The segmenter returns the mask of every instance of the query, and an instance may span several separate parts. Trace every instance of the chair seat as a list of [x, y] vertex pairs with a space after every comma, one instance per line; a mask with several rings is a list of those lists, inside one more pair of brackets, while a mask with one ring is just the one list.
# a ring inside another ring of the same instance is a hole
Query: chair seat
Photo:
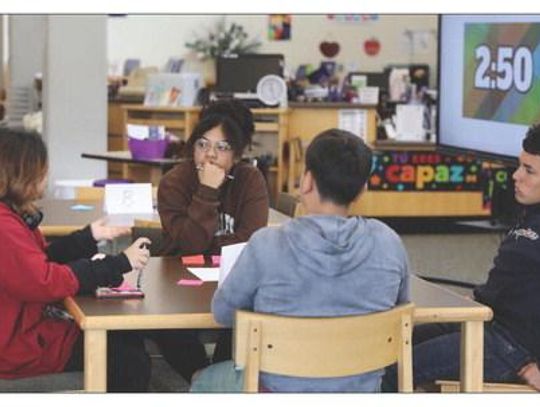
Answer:
[[[483, 383], [483, 392], [490, 393], [513, 393], [532, 392], [536, 392], [536, 390], [530, 386], [526, 384], [504, 383]], [[442, 393], [458, 393], [460, 390], [460, 383], [457, 381], [452, 381], [440, 380], [435, 383], [440, 386]]]
[[32, 377], [17, 379], [0, 379], [0, 392], [63, 392], [68, 391], [81, 390], [84, 388], [82, 372], [65, 372], [61, 373], [46, 374]]

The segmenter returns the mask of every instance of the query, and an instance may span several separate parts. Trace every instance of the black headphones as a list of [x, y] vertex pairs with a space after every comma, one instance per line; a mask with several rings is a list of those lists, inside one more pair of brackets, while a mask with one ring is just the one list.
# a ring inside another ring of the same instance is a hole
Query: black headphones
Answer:
[[25, 213], [21, 215], [21, 217], [26, 224], [30, 230], [35, 230], [43, 220], [43, 214], [44, 213], [39, 210], [37, 212], [33, 214], [29, 214]]
[[4, 199], [0, 199], [4, 203], [14, 212], [19, 215], [24, 222], [30, 230], [35, 230], [39, 225], [42, 221], [44, 216], [43, 213], [39, 209], [36, 213], [32, 214], [25, 213], [21, 214], [18, 213], [11, 204]]

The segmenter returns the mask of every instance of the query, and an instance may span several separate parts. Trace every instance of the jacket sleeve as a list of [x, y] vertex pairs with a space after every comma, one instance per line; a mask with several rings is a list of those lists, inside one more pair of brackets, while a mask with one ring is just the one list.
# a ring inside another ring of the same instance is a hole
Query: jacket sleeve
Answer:
[[202, 253], [208, 250], [211, 244], [218, 226], [219, 190], [202, 185], [198, 186], [192, 197], [187, 180], [187, 174], [177, 174], [171, 172], [181, 170], [189, 171], [187, 166], [178, 169], [174, 169], [162, 179], [158, 192], [158, 209], [162, 225], [171, 241], [165, 249], [166, 254], [187, 253]]
[[397, 304], [402, 304], [407, 303], [411, 301], [410, 288], [410, 281], [409, 262], [407, 253], [405, 249], [401, 243], [402, 258], [403, 256], [402, 267], [402, 278], [399, 289], [397, 301]]
[[239, 204], [241, 214], [235, 227], [234, 233], [215, 237], [212, 246], [213, 252], [218, 252], [221, 247], [232, 244], [248, 241], [254, 232], [268, 225], [269, 203], [268, 192], [265, 179], [258, 170], [250, 173], [244, 189], [245, 193], [242, 200]]
[[69, 266], [51, 262], [31, 231], [14, 219], [5, 219], [2, 223], [3, 230], [0, 234], [0, 272], [1, 290], [23, 301], [48, 302], [58, 301], [68, 296], [74, 295], [79, 289], [79, 282]]
[[78, 293], [83, 294], [92, 293], [98, 287], [115, 287], [120, 285], [123, 281], [123, 274], [131, 270], [131, 266], [127, 257], [123, 252], [121, 254], [113, 256], [107, 256], [101, 260], [79, 259], [69, 264], [79, 283], [79, 289]]
[[212, 312], [216, 321], [221, 324], [228, 327], [234, 325], [235, 314], [236, 310], [241, 309], [250, 310], [254, 310], [254, 301], [257, 290], [261, 282], [260, 275], [260, 261], [257, 257], [257, 250], [263, 250], [258, 243], [259, 239], [252, 239], [245, 247], [225, 280], [215, 293], [212, 302]]
[[90, 226], [88, 225], [83, 229], [72, 233], [68, 235], [55, 240], [47, 246], [46, 251], [49, 260], [52, 261], [64, 264], [79, 259], [92, 257], [97, 251], [97, 244], [92, 235]]

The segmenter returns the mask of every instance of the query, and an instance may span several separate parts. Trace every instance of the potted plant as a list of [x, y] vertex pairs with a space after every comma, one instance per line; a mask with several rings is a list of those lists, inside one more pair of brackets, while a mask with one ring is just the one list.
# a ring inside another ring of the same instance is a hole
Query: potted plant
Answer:
[[189, 41], [185, 43], [186, 47], [194, 52], [197, 58], [201, 61], [206, 62], [205, 71], [203, 74], [207, 83], [215, 83], [215, 62], [218, 57], [233, 54], [242, 54], [255, 52], [260, 46], [261, 42], [257, 40], [249, 39], [247, 34], [242, 25], [235, 23], [226, 23], [225, 16], [216, 22], [215, 28], [210, 30], [203, 36], [195, 37], [194, 41]]

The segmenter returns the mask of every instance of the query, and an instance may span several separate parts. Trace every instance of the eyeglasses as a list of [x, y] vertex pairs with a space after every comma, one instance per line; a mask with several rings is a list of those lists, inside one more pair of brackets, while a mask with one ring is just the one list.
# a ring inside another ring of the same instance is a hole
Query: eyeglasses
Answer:
[[232, 146], [228, 142], [224, 140], [218, 141], [212, 144], [210, 141], [204, 138], [199, 138], [195, 143], [195, 148], [203, 152], [209, 152], [212, 147], [214, 152], [221, 153], [225, 153], [232, 150]]

